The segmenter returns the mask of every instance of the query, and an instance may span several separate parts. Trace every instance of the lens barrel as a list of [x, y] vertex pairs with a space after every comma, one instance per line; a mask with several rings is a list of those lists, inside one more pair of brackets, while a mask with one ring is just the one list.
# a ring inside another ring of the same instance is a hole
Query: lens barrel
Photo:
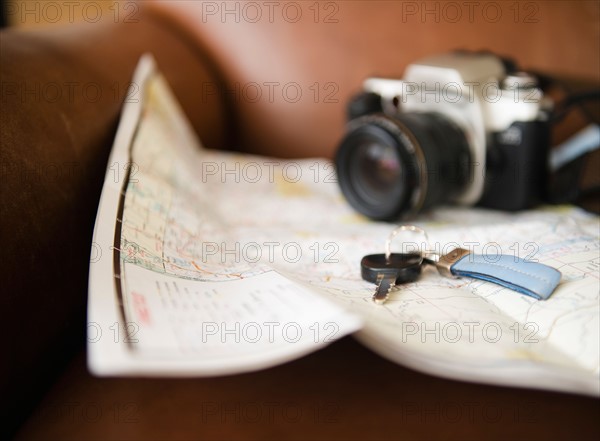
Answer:
[[471, 161], [469, 145], [462, 129], [443, 115], [434, 113], [405, 113], [392, 117], [382, 114], [367, 115], [351, 121], [347, 132], [338, 149], [335, 160], [341, 190], [351, 205], [362, 214], [377, 220], [392, 220], [409, 217], [429, 208], [450, 201], [462, 192], [471, 178]]

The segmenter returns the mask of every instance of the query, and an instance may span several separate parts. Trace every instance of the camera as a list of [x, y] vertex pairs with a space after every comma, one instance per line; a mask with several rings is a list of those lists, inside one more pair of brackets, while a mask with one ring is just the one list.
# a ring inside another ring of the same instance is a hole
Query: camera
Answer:
[[402, 80], [382, 78], [367, 78], [363, 84], [363, 91], [349, 102], [347, 131], [336, 152], [335, 162], [342, 193], [354, 208], [372, 219], [389, 221], [413, 216], [435, 206], [451, 203], [483, 206], [496, 209], [513, 211], [527, 208], [543, 201], [547, 177], [551, 100], [544, 95], [535, 76], [519, 71], [511, 61], [489, 53], [456, 52], [431, 57], [409, 65]]

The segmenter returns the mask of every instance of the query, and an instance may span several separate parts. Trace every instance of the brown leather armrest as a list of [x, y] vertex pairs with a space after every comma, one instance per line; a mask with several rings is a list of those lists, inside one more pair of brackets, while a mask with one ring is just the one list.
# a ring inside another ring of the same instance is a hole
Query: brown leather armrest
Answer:
[[235, 103], [235, 115], [241, 142], [238, 147], [249, 152], [288, 157], [333, 156], [345, 129], [345, 107], [350, 97], [359, 91], [363, 80], [373, 75], [400, 79], [407, 65], [428, 56], [458, 49], [477, 50], [485, 49], [514, 59], [521, 68], [590, 79], [598, 79], [598, 54], [600, 50], [599, 3], [590, 1], [476, 2], [441, 2], [366, 0], [322, 2], [237, 2], [156, 0], [149, 5], [164, 12], [210, 52], [225, 73], [227, 98]]
[[0, 197], [2, 209], [1, 236], [2, 262], [1, 266], [3, 324], [6, 328], [1, 380], [2, 410], [5, 420], [18, 424], [20, 418], [50, 379], [84, 340], [88, 269], [93, 226], [104, 174], [124, 95], [139, 57], [144, 51], [151, 51], [206, 146], [221, 147], [226, 141], [225, 108], [218, 93], [202, 97], [202, 89], [195, 86], [201, 82], [219, 83], [220, 79], [207, 57], [156, 14], [143, 13], [135, 23], [102, 23], [32, 31], [4, 31], [1, 35], [1, 104], [0, 133], [2, 182]]

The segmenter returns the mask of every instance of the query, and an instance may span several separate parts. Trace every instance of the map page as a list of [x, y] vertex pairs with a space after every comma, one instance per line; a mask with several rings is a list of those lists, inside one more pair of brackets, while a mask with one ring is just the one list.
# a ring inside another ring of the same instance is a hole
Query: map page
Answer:
[[475, 208], [443, 207], [421, 216], [412, 223], [428, 232], [428, 244], [418, 235], [405, 235], [392, 244], [394, 252], [433, 248], [442, 254], [459, 246], [480, 254], [507, 254], [550, 265], [563, 273], [560, 285], [547, 301], [539, 301], [492, 283], [466, 278], [445, 278], [429, 267], [416, 282], [396, 287], [384, 305], [372, 303], [373, 285], [361, 279], [359, 262], [364, 255], [383, 252], [386, 239], [397, 225], [371, 221], [354, 212], [341, 195], [332, 163], [322, 159], [286, 160], [203, 149], [150, 57], [145, 56], [140, 63], [134, 80], [140, 95], [126, 103], [108, 167], [95, 230], [90, 277], [88, 321], [89, 367], [97, 375], [219, 375], [264, 368], [299, 357], [350, 333], [379, 354], [398, 363], [436, 375], [469, 381], [568, 391], [596, 396], [600, 394], [599, 345], [599, 218], [571, 206], [549, 207], [513, 214]]

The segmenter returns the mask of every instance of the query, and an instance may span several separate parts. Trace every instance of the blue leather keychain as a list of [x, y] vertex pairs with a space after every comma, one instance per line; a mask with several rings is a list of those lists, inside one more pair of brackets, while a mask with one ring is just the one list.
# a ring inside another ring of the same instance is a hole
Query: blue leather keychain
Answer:
[[[537, 262], [528, 261], [511, 255], [493, 254], [479, 255], [462, 248], [457, 248], [444, 255], [439, 255], [430, 251], [422, 252], [422, 263], [435, 265], [441, 275], [448, 277], [468, 277], [492, 282], [539, 300], [545, 300], [549, 298], [560, 281], [561, 273], [554, 268]], [[386, 242], [386, 249], [385, 256], [388, 260], [392, 254], [390, 248], [392, 240], [399, 232], [406, 231], [415, 232], [423, 235], [429, 244], [428, 237], [424, 230], [414, 226], [401, 226], [392, 231], [389, 238]]]
[[514, 256], [497, 254], [478, 255], [461, 248], [457, 248], [436, 259], [432, 254], [424, 258], [424, 262], [433, 263], [441, 274], [448, 277], [468, 277], [492, 282], [539, 300], [547, 300], [561, 280], [561, 273], [556, 269], [546, 265], [522, 259]]

